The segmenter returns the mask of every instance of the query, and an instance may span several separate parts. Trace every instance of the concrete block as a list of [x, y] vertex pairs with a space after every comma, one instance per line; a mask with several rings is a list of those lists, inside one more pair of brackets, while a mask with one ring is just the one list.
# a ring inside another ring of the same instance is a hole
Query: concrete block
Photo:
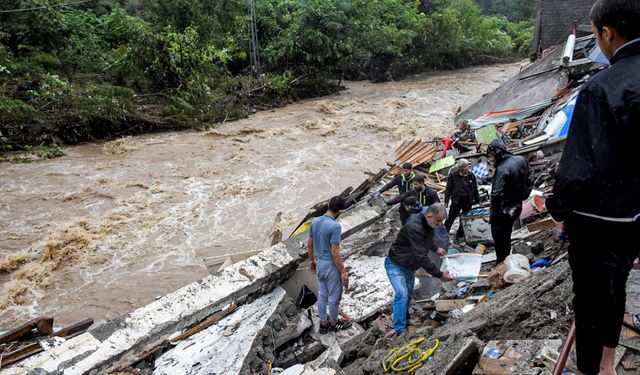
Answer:
[[276, 288], [274, 291], [250, 303], [239, 307], [237, 311], [221, 320], [212, 326], [178, 343], [176, 347], [162, 355], [155, 363], [154, 375], [186, 374], [199, 375], [216, 373], [233, 374], [239, 373], [256, 338], [287, 293], [281, 288]]

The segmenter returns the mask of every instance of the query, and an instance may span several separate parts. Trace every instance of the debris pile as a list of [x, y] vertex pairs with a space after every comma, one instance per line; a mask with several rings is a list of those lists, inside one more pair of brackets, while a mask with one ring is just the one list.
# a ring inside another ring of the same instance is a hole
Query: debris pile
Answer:
[[[483, 113], [463, 121], [452, 137], [428, 141], [408, 139], [399, 146], [390, 169], [372, 173], [355, 189], [349, 187], [341, 193], [350, 206], [337, 217], [342, 229], [341, 251], [350, 277], [350, 288], [342, 295], [341, 317], [354, 323], [350, 329], [321, 335], [312, 291], [318, 291], [307, 261], [306, 236], [311, 220], [327, 211], [327, 200], [313, 206], [288, 239], [279, 243], [282, 233], [274, 235], [272, 246], [264, 250], [204, 260], [213, 274], [113, 321], [98, 324], [76, 337], [47, 344], [41, 338], [52, 333], [50, 321], [36, 321], [0, 337], [3, 374], [72, 372], [77, 373], [180, 374], [337, 374], [364, 375], [406, 371], [418, 374], [549, 374], [556, 364], [572, 320], [570, 271], [566, 259], [566, 242], [556, 236], [544, 205], [545, 196], [550, 192], [577, 94], [588, 76], [605, 67], [601, 62], [586, 57], [598, 55], [593, 37], [577, 38], [573, 59], [549, 69], [549, 61], [554, 54], [512, 80], [511, 85], [553, 73], [558, 85], [555, 95], [526, 104], [517, 108]], [[406, 336], [391, 336], [393, 291], [384, 269], [384, 258], [400, 228], [398, 210], [388, 208], [383, 199], [368, 194], [402, 171], [396, 164], [411, 163], [416, 172], [426, 177], [428, 186], [442, 195], [453, 166], [460, 157], [471, 161], [471, 170], [482, 182], [481, 202], [462, 218], [466, 238], [449, 244], [447, 256], [432, 259], [444, 269], [457, 269], [457, 280], [443, 283], [420, 271], [410, 310], [410, 327]], [[488, 143], [501, 137], [512, 153], [526, 156], [535, 175], [534, 192], [524, 203], [518, 229], [512, 233], [512, 254], [502, 263], [497, 265], [486, 209], [493, 168], [484, 156]], [[640, 335], [625, 330], [618, 355], [620, 374], [632, 373], [640, 361]], [[17, 350], [16, 337], [32, 340], [25, 347], [36, 345], [42, 353], [18, 362], [5, 360]], [[629, 292], [629, 312], [640, 312], [640, 294]], [[640, 283], [640, 271], [633, 271], [629, 283], [631, 290]], [[570, 355], [564, 369], [569, 373], [574, 369], [575, 355]], [[490, 97], [482, 99], [486, 105], [495, 105]]]

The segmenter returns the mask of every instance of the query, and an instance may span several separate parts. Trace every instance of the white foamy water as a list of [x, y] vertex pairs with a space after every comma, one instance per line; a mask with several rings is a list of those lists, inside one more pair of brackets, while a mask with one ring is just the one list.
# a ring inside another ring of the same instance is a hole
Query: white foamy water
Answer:
[[0, 163], [0, 263], [26, 254], [34, 259], [9, 273], [1, 273], [0, 331], [38, 315], [54, 316], [56, 325], [67, 325], [88, 317], [108, 319], [150, 302], [157, 296], [174, 290], [207, 274], [201, 260], [205, 257], [266, 247], [277, 211], [283, 211], [285, 237], [313, 203], [339, 193], [348, 186], [357, 187], [366, 177], [362, 171], [376, 172], [393, 158], [393, 151], [402, 140], [417, 137], [427, 140], [452, 133], [454, 112], [471, 104], [516, 73], [520, 65], [510, 64], [430, 74], [404, 81], [382, 84], [350, 82], [341, 94], [302, 102], [282, 108], [258, 113], [246, 119], [224, 124], [211, 131], [155, 134], [115, 140], [105, 144], [90, 144], [65, 148], [66, 157], [26, 164]]

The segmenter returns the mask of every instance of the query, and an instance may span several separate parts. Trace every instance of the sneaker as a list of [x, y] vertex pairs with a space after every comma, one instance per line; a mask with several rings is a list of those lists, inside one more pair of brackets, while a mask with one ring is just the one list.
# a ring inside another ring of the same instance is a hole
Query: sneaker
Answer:
[[352, 323], [340, 319], [333, 325], [329, 328], [334, 332], [338, 332], [336, 331], [344, 330], [348, 329], [352, 327]]
[[328, 322], [321, 322], [320, 325], [319, 330], [319, 334], [327, 334], [331, 328]]

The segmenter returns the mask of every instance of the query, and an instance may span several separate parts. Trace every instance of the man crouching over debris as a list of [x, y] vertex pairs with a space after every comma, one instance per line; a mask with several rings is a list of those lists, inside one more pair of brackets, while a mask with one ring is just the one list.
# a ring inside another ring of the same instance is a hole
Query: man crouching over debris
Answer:
[[636, 239], [640, 229], [640, 148], [636, 145], [640, 135], [640, 0], [597, 0], [591, 11], [592, 28], [601, 49], [612, 65], [596, 75], [584, 85], [578, 96], [563, 154], [556, 177], [553, 196], [546, 201], [546, 206], [555, 220], [564, 222], [562, 226], [569, 238], [569, 263], [572, 270], [576, 332], [577, 368], [584, 374], [615, 374], [614, 358], [624, 316], [627, 278], [640, 249]]
[[433, 276], [445, 281], [449, 281], [453, 279], [448, 272], [441, 272], [436, 265], [432, 263], [428, 257], [428, 251], [435, 251], [441, 256], [446, 254], [445, 249], [438, 249], [434, 243], [434, 228], [438, 225], [443, 223], [446, 218], [446, 209], [442, 203], [435, 203], [428, 207], [424, 215], [412, 215], [399, 232], [389, 251], [389, 255], [385, 259], [385, 268], [395, 293], [393, 309], [394, 335], [400, 335], [406, 332], [409, 321], [409, 309], [415, 281], [415, 272], [420, 266]]
[[[348, 274], [344, 266], [340, 251], [341, 233], [341, 227], [335, 219], [344, 206], [344, 198], [335, 195], [328, 203], [328, 210], [326, 214], [313, 220], [309, 233], [307, 244], [310, 260], [311, 271], [317, 274], [319, 290], [317, 305], [320, 322], [319, 333], [324, 334], [330, 332], [350, 328], [352, 324], [339, 319], [339, 305], [341, 300], [343, 288], [348, 288], [349, 279]], [[327, 320], [327, 304], [329, 308], [329, 320]]]

